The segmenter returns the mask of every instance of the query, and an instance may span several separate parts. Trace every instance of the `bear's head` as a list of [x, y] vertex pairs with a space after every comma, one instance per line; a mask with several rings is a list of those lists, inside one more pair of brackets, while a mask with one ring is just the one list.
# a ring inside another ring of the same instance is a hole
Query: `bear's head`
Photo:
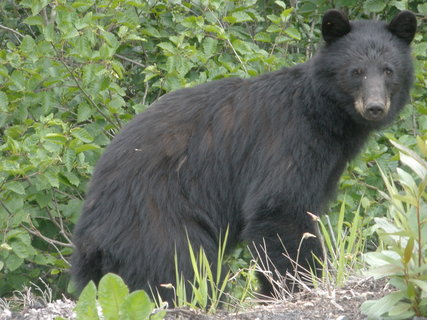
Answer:
[[413, 71], [410, 44], [415, 35], [417, 25], [415, 15], [409, 11], [401, 11], [389, 24], [379, 21], [349, 21], [345, 14], [337, 10], [328, 10], [322, 19], [322, 33], [325, 43], [317, 62], [318, 68], [339, 90], [329, 89], [333, 94], [339, 95], [338, 100], [347, 102], [345, 106], [347, 112], [358, 122], [374, 128], [389, 123], [405, 104], [409, 96], [409, 90], [413, 80]]

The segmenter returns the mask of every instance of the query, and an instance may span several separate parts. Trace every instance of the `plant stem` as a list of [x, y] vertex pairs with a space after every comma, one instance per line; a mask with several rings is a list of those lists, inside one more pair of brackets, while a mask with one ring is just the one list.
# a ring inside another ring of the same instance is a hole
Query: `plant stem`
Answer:
[[418, 267], [421, 267], [422, 263], [422, 236], [421, 232], [422, 226], [421, 226], [420, 207], [420, 201], [419, 196], [417, 200], [416, 213], [417, 218], [418, 234], [418, 240], [417, 238], [418, 246]]

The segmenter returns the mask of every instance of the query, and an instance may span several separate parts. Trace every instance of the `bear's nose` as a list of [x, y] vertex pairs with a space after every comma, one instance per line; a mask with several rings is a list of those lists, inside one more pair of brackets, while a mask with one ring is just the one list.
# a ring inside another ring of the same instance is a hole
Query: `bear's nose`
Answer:
[[377, 119], [382, 117], [384, 113], [385, 108], [384, 104], [380, 103], [370, 103], [366, 106], [366, 110], [371, 118], [373, 119]]

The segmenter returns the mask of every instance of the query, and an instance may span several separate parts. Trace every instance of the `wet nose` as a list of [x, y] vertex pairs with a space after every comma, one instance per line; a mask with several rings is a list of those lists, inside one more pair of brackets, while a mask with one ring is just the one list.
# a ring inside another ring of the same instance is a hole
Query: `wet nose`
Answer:
[[366, 106], [366, 110], [371, 118], [376, 119], [382, 117], [384, 113], [385, 108], [384, 104], [380, 103], [370, 103]]

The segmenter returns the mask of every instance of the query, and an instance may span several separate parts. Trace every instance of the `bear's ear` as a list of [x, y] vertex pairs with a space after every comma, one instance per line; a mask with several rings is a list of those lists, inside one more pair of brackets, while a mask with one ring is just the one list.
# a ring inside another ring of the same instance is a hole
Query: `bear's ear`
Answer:
[[392, 33], [409, 44], [414, 38], [417, 27], [417, 23], [415, 15], [410, 11], [402, 11], [396, 15], [393, 20], [389, 23], [388, 28]]
[[346, 14], [340, 11], [332, 9], [334, 10], [328, 10], [325, 14], [322, 21], [322, 33], [324, 40], [328, 43], [332, 42], [350, 32], [351, 28], [350, 23]]

